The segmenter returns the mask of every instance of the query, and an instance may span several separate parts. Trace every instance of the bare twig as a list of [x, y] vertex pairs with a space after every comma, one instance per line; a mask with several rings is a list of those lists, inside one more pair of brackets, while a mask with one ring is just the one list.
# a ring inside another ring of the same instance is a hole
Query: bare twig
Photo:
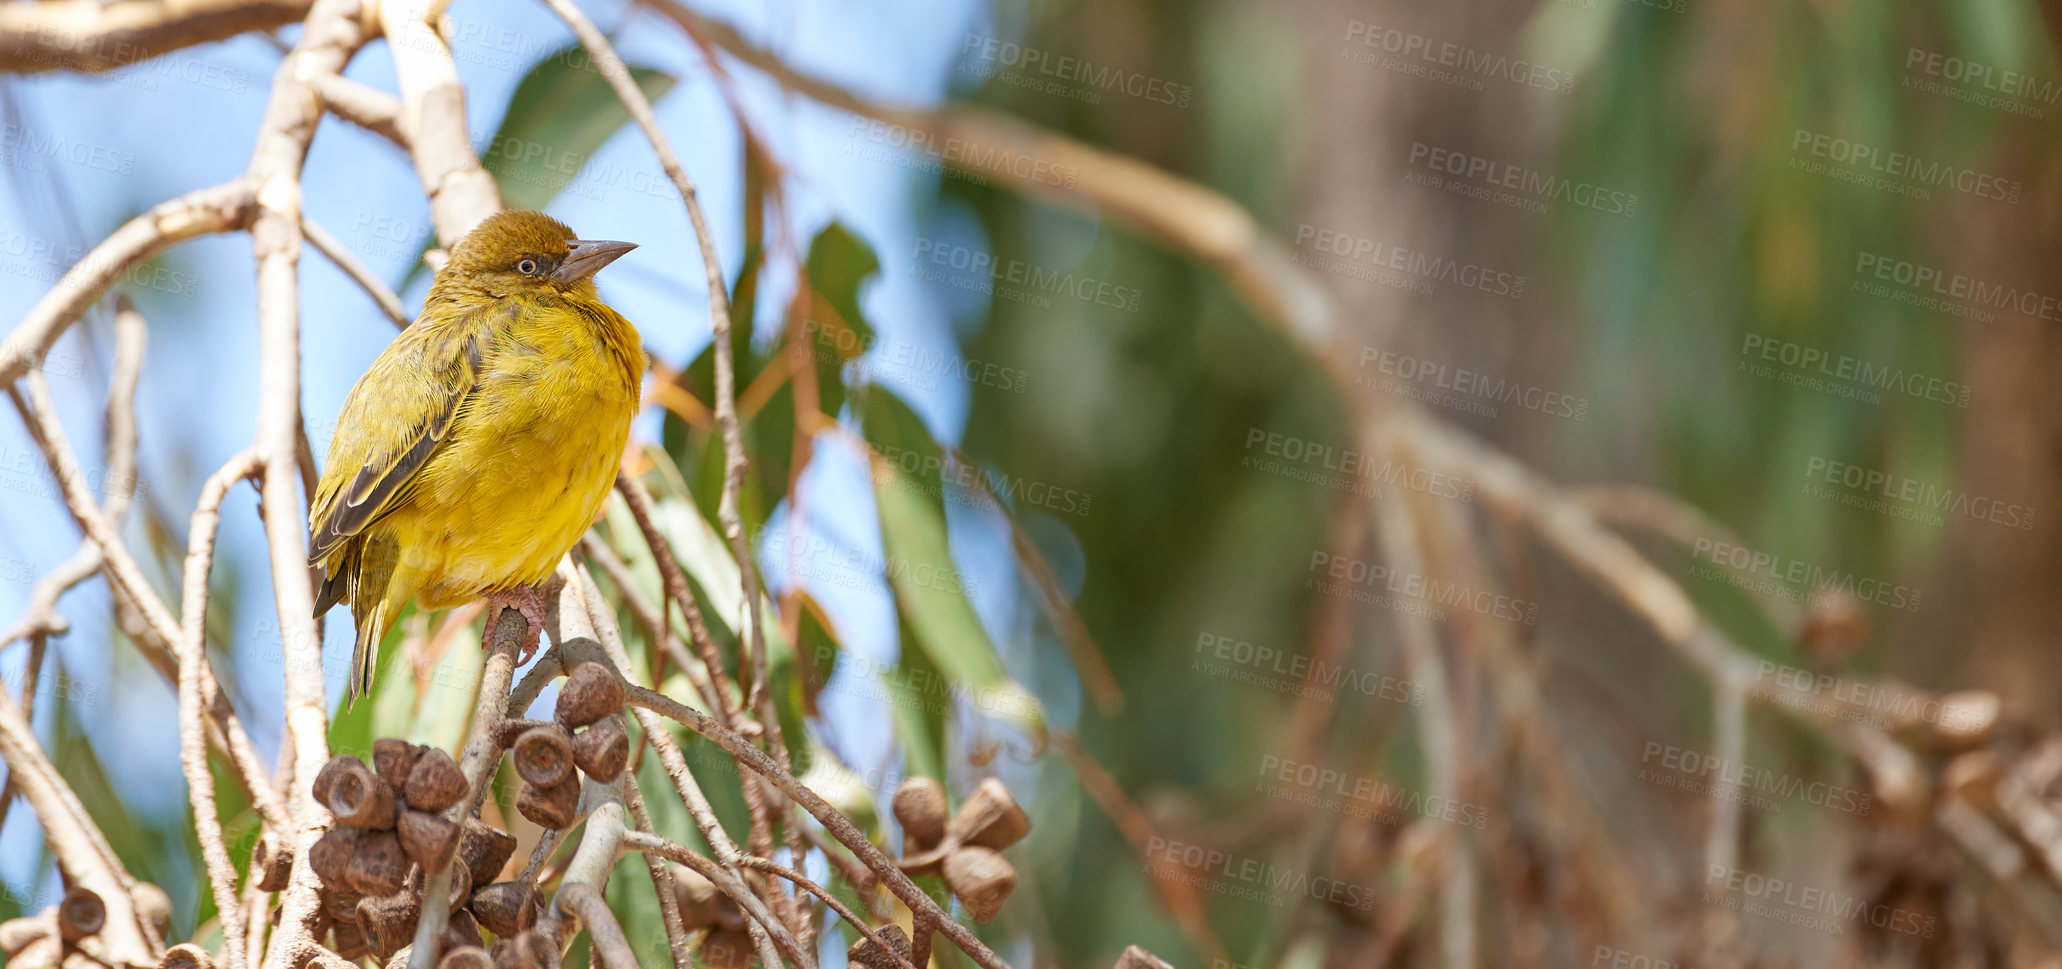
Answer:
[[348, 246], [303, 214], [300, 229], [311, 244], [366, 292], [379, 307], [384, 315], [400, 329], [405, 329], [411, 321], [397, 294], [360, 261]]
[[789, 881], [820, 899], [830, 908], [856, 928], [865, 939], [872, 942], [892, 957], [901, 969], [916, 969], [910, 961], [897, 953], [893, 947], [876, 933], [865, 921], [836, 898], [831, 892], [799, 872], [765, 859], [747, 856], [741, 861], [746, 866], [777, 875]]
[[[1424, 702], [1417, 707], [1417, 718], [1424, 740], [1427, 769], [1434, 794], [1450, 803], [1463, 803], [1462, 772], [1464, 752], [1445, 665], [1441, 658], [1429, 615], [1419, 608], [1399, 608], [1396, 620], [1406, 669], [1412, 682], [1424, 687]], [[1441, 964], [1462, 969], [1475, 966], [1476, 896], [1475, 872], [1465, 842], [1455, 830], [1442, 830], [1439, 858], [1442, 912], [1440, 922]], [[1393, 575], [1421, 576], [1418, 525], [1399, 496], [1374, 502], [1381, 548]], [[1369, 453], [1387, 453], [1395, 464], [1410, 466], [1410, 454], [1394, 439], [1376, 438]]]
[[400, 128], [401, 102], [397, 99], [381, 91], [337, 75], [317, 75], [310, 81], [330, 113], [386, 139], [405, 150], [408, 143]]
[[[744, 630], [751, 676], [744, 708], [754, 711], [777, 759], [788, 761], [785, 737], [767, 689], [768, 670], [763, 627], [761, 586], [756, 563], [741, 517], [740, 496], [747, 470], [737, 406], [728, 286], [717, 254], [713, 234], [696, 189], [661, 128], [649, 102], [608, 39], [570, 0], [543, 0], [567, 23], [639, 126], [683, 200], [697, 240], [705, 272], [711, 322], [715, 383], [715, 411], [723, 443], [725, 473], [717, 513], [740, 572], [744, 614], [738, 621]], [[771, 823], [765, 805], [755, 798], [748, 803], [752, 819], [752, 843], [756, 854], [771, 854]], [[802, 936], [810, 931], [789, 895], [778, 897], [791, 928]], [[794, 825], [786, 825], [797, 857], [803, 852]]]
[[33, 4], [0, 4], [0, 72], [31, 73], [60, 70], [96, 73], [154, 57], [173, 50], [225, 39], [253, 30], [268, 31], [300, 20], [308, 10], [310, 0], [129, 0], [108, 4], [95, 0], [48, 0]]
[[254, 451], [241, 451], [206, 481], [190, 524], [181, 615], [179, 698], [180, 759], [196, 821], [196, 830], [218, 911], [228, 969], [242, 969], [247, 963], [244, 911], [236, 895], [236, 874], [226, 850], [207, 759], [203, 714], [202, 668], [206, 665], [206, 623], [208, 584], [221, 503], [231, 486], [255, 473], [260, 466]]

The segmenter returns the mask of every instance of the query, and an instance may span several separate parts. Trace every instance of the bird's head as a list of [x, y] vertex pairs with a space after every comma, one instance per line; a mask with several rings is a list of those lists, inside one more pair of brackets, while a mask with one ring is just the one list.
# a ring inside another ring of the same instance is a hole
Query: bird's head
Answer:
[[452, 248], [447, 266], [438, 274], [436, 288], [461, 287], [494, 297], [522, 294], [593, 294], [592, 275], [635, 247], [635, 243], [578, 239], [566, 225], [544, 214], [531, 211], [504, 211], [483, 221]]

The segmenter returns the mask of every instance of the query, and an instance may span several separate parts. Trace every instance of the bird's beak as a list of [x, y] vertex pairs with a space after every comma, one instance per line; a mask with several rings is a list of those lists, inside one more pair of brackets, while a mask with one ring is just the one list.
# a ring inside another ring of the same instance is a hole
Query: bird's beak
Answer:
[[567, 255], [550, 277], [560, 285], [571, 285], [588, 279], [601, 269], [631, 250], [637, 248], [637, 244], [628, 242], [595, 240], [569, 240]]

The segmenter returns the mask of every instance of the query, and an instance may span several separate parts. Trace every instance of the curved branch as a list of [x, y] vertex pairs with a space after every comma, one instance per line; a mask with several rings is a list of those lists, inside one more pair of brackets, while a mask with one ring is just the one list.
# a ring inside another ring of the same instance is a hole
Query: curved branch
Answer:
[[245, 913], [236, 895], [236, 874], [226, 850], [207, 759], [203, 712], [202, 670], [206, 665], [206, 619], [209, 577], [222, 501], [232, 485], [253, 475], [261, 467], [254, 452], [247, 449], [234, 457], [206, 481], [189, 526], [189, 549], [185, 563], [181, 635], [177, 641], [179, 656], [179, 705], [180, 761], [188, 787], [198, 837], [220, 919], [227, 969], [243, 969], [247, 965]]
[[378, 306], [386, 317], [400, 329], [406, 329], [411, 322], [397, 294], [360, 261], [347, 245], [303, 213], [300, 222], [301, 230], [306, 239], [334, 265], [360, 286]]
[[[119, 227], [62, 276], [0, 345], [0, 386], [10, 385], [42, 360], [57, 340], [124, 272], [175, 244], [206, 234], [237, 230], [246, 226], [254, 211], [255, 183], [242, 178], [163, 202]], [[5, 4], [0, 9], [19, 9], [27, 5]]]
[[40, 3], [0, 3], [0, 72], [33, 73], [61, 70], [97, 73], [158, 56], [173, 50], [226, 39], [251, 31], [268, 31], [299, 21], [308, 12], [309, 0], [129, 0], [111, 4], [96, 0], [47, 0]]

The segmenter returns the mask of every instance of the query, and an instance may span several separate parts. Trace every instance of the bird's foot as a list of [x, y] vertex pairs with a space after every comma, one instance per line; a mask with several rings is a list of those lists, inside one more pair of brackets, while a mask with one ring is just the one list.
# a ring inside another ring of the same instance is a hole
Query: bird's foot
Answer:
[[547, 621], [545, 601], [535, 587], [523, 586], [512, 589], [488, 594], [486, 598], [491, 607], [489, 615], [498, 616], [500, 608], [514, 608], [525, 618], [525, 632], [516, 665], [520, 666], [529, 662], [540, 644], [542, 631]]

